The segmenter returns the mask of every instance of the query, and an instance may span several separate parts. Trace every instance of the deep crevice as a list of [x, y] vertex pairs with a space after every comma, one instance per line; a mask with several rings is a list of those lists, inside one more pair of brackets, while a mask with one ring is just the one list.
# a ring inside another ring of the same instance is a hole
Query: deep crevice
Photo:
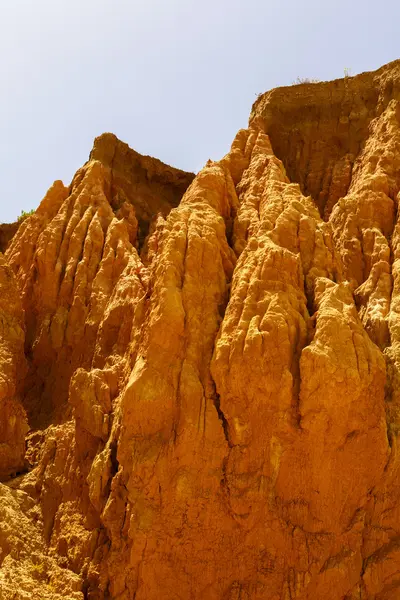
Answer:
[[213, 399], [214, 405], [217, 411], [218, 417], [221, 422], [224, 433], [224, 435], [229, 447], [232, 449], [233, 445], [230, 440], [229, 435], [229, 425], [227, 420], [220, 406], [220, 395], [216, 392]]

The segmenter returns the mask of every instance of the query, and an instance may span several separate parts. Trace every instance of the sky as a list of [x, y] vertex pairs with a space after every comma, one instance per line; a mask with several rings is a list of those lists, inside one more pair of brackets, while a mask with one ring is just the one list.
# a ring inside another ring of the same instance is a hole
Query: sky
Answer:
[[87, 160], [94, 137], [109, 130], [140, 153], [152, 155], [177, 168], [197, 172], [209, 158], [217, 160], [227, 152], [238, 129], [246, 127], [251, 107], [258, 94], [274, 87], [289, 85], [298, 77], [325, 80], [343, 77], [345, 68], [353, 75], [371, 70], [400, 57], [400, 39], [398, 31], [400, 4], [399, 0], [337, 0], [329, 2], [322, 0], [58, 0], [3, 0], [0, 14], [0, 171], [0, 222], [11, 222], [24, 210], [36, 208], [52, 182], [58, 178], [69, 184], [75, 171]]

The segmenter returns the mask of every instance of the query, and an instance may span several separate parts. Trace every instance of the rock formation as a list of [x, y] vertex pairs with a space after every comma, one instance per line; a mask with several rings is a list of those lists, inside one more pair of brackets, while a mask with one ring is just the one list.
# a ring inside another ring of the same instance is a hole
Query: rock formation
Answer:
[[140, 155], [108, 133], [96, 139], [88, 163], [77, 172], [69, 188], [57, 180], [34, 213], [22, 222], [0, 261], [0, 479], [0, 600], [43, 598], [53, 600], [398, 600], [400, 593], [400, 365], [400, 64], [399, 60], [375, 72], [331, 82], [276, 89], [261, 96], [253, 106], [248, 129], [239, 131], [228, 154], [218, 162], [210, 161], [196, 177]]

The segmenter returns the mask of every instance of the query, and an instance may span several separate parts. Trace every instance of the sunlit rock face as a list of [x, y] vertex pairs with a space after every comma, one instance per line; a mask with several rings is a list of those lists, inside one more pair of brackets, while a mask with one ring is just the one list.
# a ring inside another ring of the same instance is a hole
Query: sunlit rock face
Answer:
[[397, 213], [400, 196], [400, 61], [374, 72], [332, 82], [284, 87], [262, 95], [253, 106], [248, 129], [239, 131], [228, 154], [218, 162], [209, 162], [196, 177], [137, 153], [108, 133], [97, 138], [89, 159], [67, 187], [56, 180], [34, 214], [23, 220], [0, 261], [0, 540], [0, 599], [137, 600], [398, 600], [400, 594], [400, 462], [397, 447], [400, 434], [400, 226]]

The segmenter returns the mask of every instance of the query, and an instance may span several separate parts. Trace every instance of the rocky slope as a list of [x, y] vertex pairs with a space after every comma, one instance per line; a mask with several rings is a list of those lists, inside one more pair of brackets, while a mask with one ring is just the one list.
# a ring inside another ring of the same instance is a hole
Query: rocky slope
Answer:
[[146, 600], [391, 600], [400, 598], [400, 347], [400, 64], [399, 60], [377, 71], [338, 81], [281, 88], [262, 95], [253, 106], [248, 129], [238, 133], [228, 154], [218, 162], [209, 162], [196, 177], [137, 154], [109, 133], [97, 138], [88, 163], [77, 172], [69, 189], [56, 181], [36, 211], [21, 224], [0, 262], [1, 367], [0, 376], [0, 600], [42, 598]]

